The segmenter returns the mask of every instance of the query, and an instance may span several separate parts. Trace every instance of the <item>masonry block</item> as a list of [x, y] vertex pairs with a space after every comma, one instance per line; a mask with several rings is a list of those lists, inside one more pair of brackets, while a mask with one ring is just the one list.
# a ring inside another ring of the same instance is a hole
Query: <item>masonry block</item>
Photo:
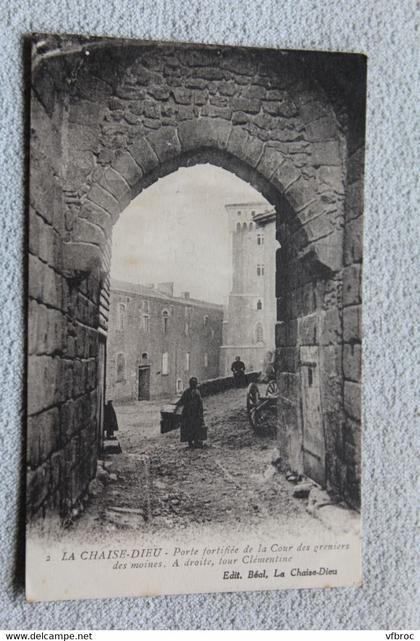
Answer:
[[192, 151], [204, 148], [208, 148], [225, 149], [231, 129], [231, 124], [223, 119], [209, 118], [202, 118], [197, 121], [188, 121], [179, 125], [178, 132], [179, 137], [183, 151]]
[[362, 349], [360, 344], [350, 343], [352, 344], [344, 344], [343, 351], [343, 370], [345, 378], [352, 381], [359, 382], [361, 381], [361, 361]]
[[[286, 159], [280, 165], [275, 173], [271, 178], [271, 180], [276, 187], [282, 192], [283, 192], [290, 187], [291, 188], [295, 182], [300, 180], [300, 171], [296, 167], [290, 160]], [[292, 194], [292, 200], [293, 198], [293, 192]]]
[[342, 337], [342, 328], [340, 314], [338, 309], [331, 309], [321, 314], [320, 322], [321, 324], [320, 345], [326, 345], [337, 344], [341, 343]]
[[349, 266], [353, 263], [359, 263], [362, 261], [363, 253], [363, 222], [362, 217], [358, 217], [358, 218], [351, 220], [346, 223], [344, 237], [344, 263]]
[[[301, 176], [300, 178], [291, 184], [289, 184], [287, 188], [286, 197], [292, 208], [296, 211], [302, 209], [317, 198], [317, 194], [315, 190], [317, 185], [314, 181], [307, 180]], [[278, 173], [282, 173], [282, 166]]]
[[346, 306], [353, 305], [361, 303], [362, 291], [361, 292], [362, 286], [361, 280], [362, 272], [361, 265], [356, 264], [346, 267], [343, 271], [343, 305]]
[[[116, 216], [120, 213], [121, 209], [120, 203], [118, 199], [109, 191], [102, 187], [98, 184], [94, 183], [87, 195], [88, 199], [103, 209], [107, 212], [112, 216]], [[107, 183], [115, 185], [116, 177], [114, 182], [110, 179]]]
[[155, 152], [145, 137], [139, 137], [134, 140], [128, 149], [135, 161], [142, 169], [145, 176], [159, 165], [159, 160]]
[[147, 139], [155, 153], [161, 163], [167, 162], [180, 154], [181, 150], [181, 147], [176, 128], [166, 127], [165, 128], [147, 135]]
[[312, 158], [312, 162], [315, 167], [324, 166], [337, 166], [341, 167], [342, 164], [340, 144], [338, 140], [327, 140], [329, 141], [316, 142], [311, 145]]
[[58, 359], [47, 356], [37, 356], [33, 355], [28, 358], [28, 380], [29, 380], [27, 397], [28, 407], [28, 415], [35, 414], [43, 410], [48, 408], [54, 404], [56, 391], [58, 371]]
[[34, 470], [28, 470], [27, 474], [26, 497], [29, 513], [35, 513], [38, 508], [43, 504], [47, 497], [50, 489], [50, 464], [48, 460]]
[[362, 338], [362, 309], [360, 305], [354, 305], [350, 307], [346, 307], [343, 311], [343, 339], [345, 343], [360, 343]]
[[318, 329], [319, 319], [317, 314], [313, 314], [311, 315], [302, 317], [298, 319], [298, 340], [300, 345], [314, 345], [318, 344], [319, 340], [319, 331]]
[[261, 156], [263, 148], [263, 143], [256, 138], [250, 135], [244, 130], [238, 127], [234, 127], [229, 138], [227, 149], [233, 155], [247, 163], [253, 167], [256, 167]]
[[279, 170], [286, 157], [285, 153], [279, 149], [273, 146], [265, 145], [263, 153], [260, 158], [258, 163], [257, 168], [268, 180]]
[[347, 415], [354, 419], [361, 421], [361, 387], [359, 383], [344, 381], [344, 408]]
[[361, 180], [359, 180], [354, 183], [347, 185], [346, 191], [345, 206], [345, 216], [347, 221], [360, 217], [362, 215], [364, 207], [363, 198], [363, 184]]
[[343, 229], [338, 229], [325, 238], [319, 240], [315, 240], [311, 243], [311, 247], [315, 253], [320, 264], [323, 265], [332, 272], [337, 272], [342, 268], [343, 260]]

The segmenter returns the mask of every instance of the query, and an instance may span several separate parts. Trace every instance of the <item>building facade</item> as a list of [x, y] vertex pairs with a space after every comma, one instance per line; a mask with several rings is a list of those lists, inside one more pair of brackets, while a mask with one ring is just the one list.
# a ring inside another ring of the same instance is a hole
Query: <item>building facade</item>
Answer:
[[219, 359], [222, 336], [223, 306], [190, 298], [188, 291], [181, 297], [173, 296], [173, 283], [160, 283], [155, 286], [147, 286], [112, 280], [111, 291], [109, 332], [107, 345], [106, 398], [116, 401], [131, 401], [170, 397], [180, 393], [186, 387], [191, 376], [196, 376], [200, 381], [217, 377], [220, 369]]
[[275, 216], [275, 209], [265, 202], [258, 202], [227, 204], [226, 209], [229, 219], [229, 227], [232, 238], [232, 290], [230, 294], [223, 324], [223, 344], [221, 348], [220, 375], [229, 374], [232, 361], [238, 354], [244, 362], [248, 371], [260, 370], [267, 351], [274, 350], [275, 344], [276, 303], [275, 284], [276, 273], [275, 258], [276, 243]]

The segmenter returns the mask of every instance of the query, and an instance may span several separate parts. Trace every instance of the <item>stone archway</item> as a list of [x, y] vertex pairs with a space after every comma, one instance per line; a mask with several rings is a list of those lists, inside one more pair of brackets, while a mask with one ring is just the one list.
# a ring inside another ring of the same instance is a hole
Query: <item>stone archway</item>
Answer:
[[[340, 110], [322, 88], [322, 63], [317, 70], [318, 77], [306, 67], [304, 55], [213, 47], [206, 49], [190, 45], [154, 45], [138, 43], [123, 47], [108, 41], [88, 41], [82, 46], [70, 41], [35, 57], [32, 116], [33, 137], [31, 188], [31, 216], [38, 245], [31, 248], [30, 291], [33, 319], [46, 314], [60, 329], [61, 342], [51, 351], [39, 354], [39, 337], [34, 340], [30, 379], [43, 374], [50, 379], [54, 392], [37, 391], [30, 400], [30, 430], [43, 429], [44, 415], [51, 415], [52, 432], [59, 431], [59, 438], [39, 445], [29, 460], [34, 486], [42, 488], [41, 499], [33, 500], [32, 512], [49, 505], [63, 513], [82, 495], [95, 469], [93, 428], [98, 420], [96, 411], [98, 335], [106, 333], [109, 296], [110, 240], [113, 225], [129, 202], [150, 184], [179, 167], [207, 161], [232, 171], [258, 189], [277, 208], [277, 235], [282, 247], [278, 254], [278, 322], [276, 336], [279, 389], [280, 443], [286, 466], [303, 470], [300, 346], [317, 346], [324, 378], [321, 387], [327, 457], [327, 483], [341, 492], [337, 476], [337, 434], [344, 422], [342, 354], [343, 332], [342, 289], [343, 285], [345, 214], [350, 137], [343, 126]], [[46, 255], [42, 242], [48, 235], [55, 240], [55, 256]], [[71, 454], [79, 447], [80, 459]]]

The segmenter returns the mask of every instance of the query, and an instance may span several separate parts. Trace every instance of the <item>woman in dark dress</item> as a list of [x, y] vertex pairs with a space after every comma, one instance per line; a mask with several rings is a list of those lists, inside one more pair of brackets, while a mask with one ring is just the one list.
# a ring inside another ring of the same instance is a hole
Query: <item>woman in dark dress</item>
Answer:
[[111, 400], [105, 405], [104, 418], [104, 427], [105, 435], [107, 439], [115, 439], [114, 432], [118, 430], [118, 424], [116, 414]]
[[181, 442], [187, 442], [190, 448], [195, 447], [202, 448], [205, 435], [203, 412], [203, 405], [201, 395], [198, 389], [198, 381], [196, 377], [192, 377], [189, 382], [189, 388], [184, 391], [181, 397], [177, 402], [175, 407], [175, 411], [179, 406], [183, 406], [181, 421]]

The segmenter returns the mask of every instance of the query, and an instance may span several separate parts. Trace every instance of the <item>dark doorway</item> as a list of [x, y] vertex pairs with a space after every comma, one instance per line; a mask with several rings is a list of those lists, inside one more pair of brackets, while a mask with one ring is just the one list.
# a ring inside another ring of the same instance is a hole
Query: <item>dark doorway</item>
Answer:
[[150, 400], [150, 366], [143, 366], [139, 367], [138, 374], [138, 400]]

